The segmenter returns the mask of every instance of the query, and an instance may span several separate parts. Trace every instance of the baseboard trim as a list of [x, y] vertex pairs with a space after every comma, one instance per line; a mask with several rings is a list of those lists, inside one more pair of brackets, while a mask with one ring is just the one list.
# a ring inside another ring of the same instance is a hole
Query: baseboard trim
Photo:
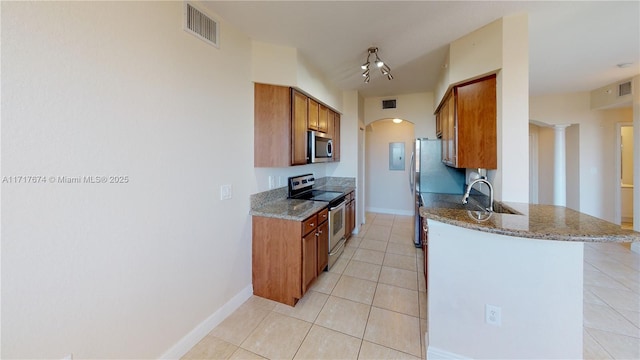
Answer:
[[427, 360], [472, 360], [464, 356], [443, 350], [432, 346], [428, 346], [427, 351], [427, 355], [426, 353]]
[[413, 216], [413, 211], [411, 211], [395, 209], [377, 208], [367, 207], [365, 210], [368, 212], [387, 214], [398, 215], [409, 216]]
[[250, 284], [242, 290], [220, 308], [198, 325], [163, 354], [159, 359], [179, 359], [184, 355], [218, 325], [252, 296], [253, 292], [252, 285]]

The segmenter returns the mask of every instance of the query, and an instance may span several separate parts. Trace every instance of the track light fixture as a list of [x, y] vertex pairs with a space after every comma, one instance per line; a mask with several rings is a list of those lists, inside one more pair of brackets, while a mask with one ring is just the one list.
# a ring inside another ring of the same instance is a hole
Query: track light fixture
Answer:
[[361, 69], [365, 71], [361, 74], [365, 78], [364, 82], [367, 83], [370, 81], [369, 68], [371, 64], [370, 59], [372, 55], [375, 55], [374, 63], [376, 67], [380, 69], [381, 73], [386, 76], [388, 80], [392, 80], [393, 78], [390, 67], [381, 60], [378, 55], [378, 49], [379, 48], [375, 47], [368, 48], [368, 53], [367, 58], [365, 63], [361, 65]]

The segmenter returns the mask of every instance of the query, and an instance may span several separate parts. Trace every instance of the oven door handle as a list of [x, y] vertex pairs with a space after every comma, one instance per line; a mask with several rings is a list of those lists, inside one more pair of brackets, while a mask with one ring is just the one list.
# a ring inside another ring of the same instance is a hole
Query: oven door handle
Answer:
[[344, 201], [337, 205], [338, 206], [331, 207], [330, 206], [329, 211], [333, 211], [341, 207], [344, 207], [346, 204], [346, 200], [344, 200]]
[[332, 256], [338, 253], [341, 248], [345, 246], [346, 242], [346, 239], [343, 237], [340, 241], [334, 248], [335, 250], [330, 252], [329, 255], [330, 256]]

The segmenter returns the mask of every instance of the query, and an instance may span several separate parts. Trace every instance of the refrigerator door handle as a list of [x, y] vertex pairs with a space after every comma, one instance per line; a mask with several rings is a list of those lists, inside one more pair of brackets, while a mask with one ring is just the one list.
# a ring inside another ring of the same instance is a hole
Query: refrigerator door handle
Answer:
[[411, 157], [410, 163], [409, 180], [409, 184], [411, 193], [413, 194], [415, 189], [414, 187], [415, 185], [414, 180], [415, 182], [415, 173], [414, 175], [415, 169], [415, 160], [414, 162], [415, 156], [415, 152], [412, 152]]

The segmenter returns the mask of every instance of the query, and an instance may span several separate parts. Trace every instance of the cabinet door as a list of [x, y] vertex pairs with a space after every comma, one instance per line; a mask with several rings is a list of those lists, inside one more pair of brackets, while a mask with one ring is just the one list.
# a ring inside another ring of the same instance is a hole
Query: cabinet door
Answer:
[[449, 137], [448, 131], [447, 104], [447, 99], [445, 96], [445, 100], [438, 113], [439, 117], [441, 120], [441, 124], [442, 138], [441, 145], [442, 149], [441, 154], [441, 158], [444, 163], [447, 163], [448, 159], [448, 146], [447, 142]]
[[319, 105], [318, 118], [318, 123], [317, 127], [318, 131], [327, 133], [328, 128], [328, 119], [329, 111], [327, 107], [321, 104]]
[[302, 238], [302, 292], [305, 293], [317, 275], [317, 240], [316, 231], [313, 231]]
[[355, 201], [351, 201], [349, 204], [349, 216], [350, 220], [348, 229], [349, 233], [349, 235], [350, 237], [355, 227]]
[[311, 130], [318, 130], [319, 118], [319, 103], [314, 100], [310, 98], [308, 98], [308, 128]]
[[427, 218], [422, 218], [422, 228], [421, 237], [424, 259], [424, 268], [423, 268], [425, 279], [425, 283], [428, 290], [428, 225]]
[[333, 121], [333, 161], [340, 161], [340, 118], [341, 120], [340, 114], [334, 112]]
[[492, 76], [456, 87], [456, 102], [455, 107], [457, 123], [457, 135], [458, 145], [456, 166], [462, 168], [478, 168], [493, 169], [497, 168], [497, 136], [496, 119], [497, 115], [496, 96], [496, 76]]
[[330, 109], [327, 109], [327, 129], [326, 133], [333, 139], [334, 139], [334, 154], [335, 152], [335, 137], [334, 122], [335, 112]]
[[256, 83], [254, 87], [254, 167], [286, 167], [291, 165], [291, 126], [292, 122], [291, 117], [291, 112], [292, 108], [290, 87], [287, 87]]
[[318, 227], [317, 234], [317, 274], [322, 273], [328, 264], [329, 243], [328, 234], [329, 236], [328, 221], [326, 221]]
[[292, 141], [292, 146], [291, 153], [292, 151], [291, 165], [298, 165], [307, 164], [307, 127], [308, 105], [307, 96], [295, 90], [292, 90], [292, 135], [291, 133]]
[[350, 238], [353, 230], [352, 222], [353, 223], [352, 203], [353, 202], [349, 201], [346, 206], [345, 223], [345, 238], [348, 239]]
[[456, 100], [454, 96], [450, 96], [448, 102], [448, 110], [447, 114], [448, 118], [448, 124], [449, 140], [448, 145], [449, 163], [456, 165], [457, 163], [457, 156], [458, 158], [457, 149], [458, 140], [457, 133], [457, 126], [456, 105]]
[[453, 158], [454, 160], [454, 146], [455, 136], [454, 129], [455, 131], [454, 117], [453, 98], [450, 92], [445, 98], [439, 112], [439, 117], [441, 120], [442, 142], [442, 160], [445, 164], [454, 165]]

